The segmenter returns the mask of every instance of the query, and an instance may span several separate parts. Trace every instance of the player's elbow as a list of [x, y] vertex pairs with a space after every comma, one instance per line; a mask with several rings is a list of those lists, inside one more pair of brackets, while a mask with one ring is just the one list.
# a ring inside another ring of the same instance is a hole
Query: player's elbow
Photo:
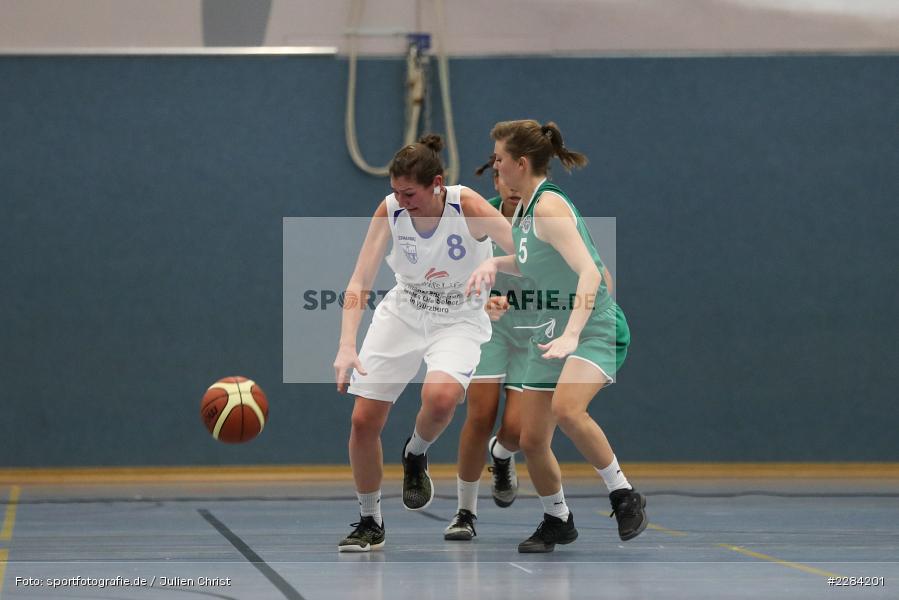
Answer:
[[598, 268], [595, 263], [591, 262], [584, 265], [578, 272], [579, 279], [586, 284], [587, 284], [590, 289], [595, 289], [599, 287], [602, 276]]

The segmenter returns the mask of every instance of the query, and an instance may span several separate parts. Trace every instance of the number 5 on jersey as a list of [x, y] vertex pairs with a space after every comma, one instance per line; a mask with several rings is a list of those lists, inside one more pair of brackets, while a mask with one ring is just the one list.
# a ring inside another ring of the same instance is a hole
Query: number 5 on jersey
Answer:
[[518, 254], [518, 258], [520, 263], [526, 263], [527, 259], [526, 237], [521, 237], [520, 242]]

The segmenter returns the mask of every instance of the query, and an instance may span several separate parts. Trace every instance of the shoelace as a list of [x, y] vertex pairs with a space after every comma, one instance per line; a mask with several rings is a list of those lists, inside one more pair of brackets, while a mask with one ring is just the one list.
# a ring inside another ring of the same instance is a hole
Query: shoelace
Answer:
[[454, 527], [467, 526], [473, 527], [473, 520], [469, 516], [457, 513], [454, 519], [453, 525]]
[[633, 517], [638, 515], [638, 511], [636, 509], [638, 503], [635, 497], [632, 497], [623, 501], [613, 508], [609, 516], [610, 518], [618, 514], [623, 518], [626, 517]]
[[552, 535], [549, 530], [555, 527], [555, 525], [549, 524], [544, 520], [538, 525], [536, 532], [532, 536], [532, 538], [537, 538], [543, 541], [548, 541]]
[[407, 458], [408, 465], [409, 465], [404, 474], [407, 482], [416, 486], [422, 486], [425, 479], [425, 467], [419, 462], [411, 458]]
[[356, 533], [361, 533], [365, 531], [371, 531], [371, 527], [361, 521], [360, 522], [352, 523], [349, 526], [355, 528], [350, 536], [358, 534]]
[[500, 463], [498, 459], [494, 459], [494, 465], [488, 467], [488, 471], [494, 474], [500, 481], [496, 482], [506, 487], [511, 487], [511, 483], [510, 462]]
[[364, 532], [367, 528], [362, 527], [361, 521], [356, 523], [351, 523], [350, 526], [354, 528], [353, 532], [348, 536], [348, 539], [357, 538], [361, 538]]
[[424, 487], [424, 483], [425, 479], [424, 474], [424, 470], [415, 469], [413, 472], [407, 474], [406, 479], [407, 484], [411, 487], [419, 488]]

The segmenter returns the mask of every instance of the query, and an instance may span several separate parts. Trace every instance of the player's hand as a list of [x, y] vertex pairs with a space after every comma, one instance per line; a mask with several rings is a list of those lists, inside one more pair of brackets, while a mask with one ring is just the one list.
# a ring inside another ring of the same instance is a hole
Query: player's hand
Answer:
[[510, 305], [506, 296], [502, 295], [503, 296], [492, 296], [485, 305], [485, 309], [491, 321], [498, 321], [508, 310]]
[[470, 296], [472, 292], [480, 296], [482, 290], [486, 290], [487, 294], [492, 288], [496, 280], [497, 266], [492, 258], [485, 261], [475, 269], [468, 281], [465, 292], [466, 296]]
[[563, 333], [561, 336], [552, 340], [546, 344], [537, 344], [538, 348], [543, 351], [542, 358], [547, 359], [563, 359], [576, 350], [579, 342], [578, 336]]
[[367, 373], [363, 368], [354, 347], [350, 346], [340, 346], [334, 362], [335, 376], [338, 392], [343, 393], [346, 391], [349, 381], [349, 370], [354, 368], [362, 375], [367, 375]]

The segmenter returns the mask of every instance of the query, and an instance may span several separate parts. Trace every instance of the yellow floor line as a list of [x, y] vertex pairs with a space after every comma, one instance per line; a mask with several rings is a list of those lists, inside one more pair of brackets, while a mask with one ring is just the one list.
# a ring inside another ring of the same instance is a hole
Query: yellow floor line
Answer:
[[719, 546], [739, 553], [750, 557], [775, 563], [787, 567], [796, 569], [808, 573], [825, 577], [840, 577], [839, 575], [802, 564], [784, 560], [740, 547], [722, 543], [717, 545]]
[[0, 598], [2, 598], [2, 593], [5, 576], [5, 572], [8, 555], [8, 550], [4, 549], [0, 549]]
[[9, 540], [11, 539], [16, 516], [17, 504], [20, 493], [20, 487], [14, 485], [11, 489], [8, 502], [6, 508], [2, 529], [0, 532], [0, 540]]
[[[718, 546], [757, 559], [775, 563], [789, 568], [793, 568], [804, 572], [825, 577], [840, 577], [839, 575], [799, 563], [784, 560], [757, 552], [738, 546], [723, 543], [719, 543]], [[646, 528], [673, 536], [680, 537], [690, 535], [685, 532], [669, 529], [653, 523], [649, 523]]]
[[689, 535], [685, 532], [670, 529], [651, 523], [647, 524], [647, 528], [674, 536], [686, 536]]
[[[677, 537], [687, 536], [689, 534], [685, 532], [669, 529], [654, 523], [647, 523], [647, 529], [656, 531]], [[608, 516], [606, 512], [600, 511], [596, 511], [596, 514], [603, 516]]]

